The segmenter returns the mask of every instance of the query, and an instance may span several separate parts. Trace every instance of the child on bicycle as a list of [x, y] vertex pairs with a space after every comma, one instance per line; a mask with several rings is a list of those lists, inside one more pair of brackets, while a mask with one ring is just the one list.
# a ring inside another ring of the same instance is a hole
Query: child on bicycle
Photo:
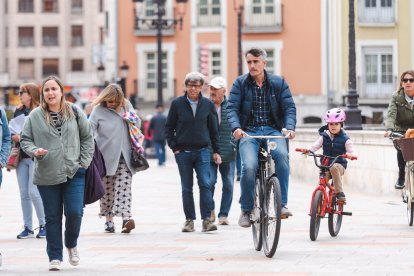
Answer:
[[[323, 155], [331, 156], [334, 157], [339, 155], [346, 154], [348, 158], [355, 156], [354, 150], [352, 142], [343, 129], [343, 124], [346, 118], [345, 112], [342, 109], [334, 108], [327, 111], [324, 117], [324, 119], [327, 124], [319, 129], [319, 133], [320, 137], [315, 141], [313, 145], [308, 148], [308, 151], [317, 152], [322, 146], [323, 150]], [[345, 201], [346, 199], [342, 186], [342, 176], [344, 173], [347, 166], [347, 162], [345, 158], [338, 158], [327, 174], [328, 180], [331, 175], [332, 177], [338, 201], [339, 200]], [[329, 165], [333, 160], [329, 159]]]

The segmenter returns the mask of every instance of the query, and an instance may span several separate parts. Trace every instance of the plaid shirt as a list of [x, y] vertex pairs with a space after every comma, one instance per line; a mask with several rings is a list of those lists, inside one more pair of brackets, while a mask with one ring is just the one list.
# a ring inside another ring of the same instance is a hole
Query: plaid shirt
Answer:
[[248, 127], [271, 126], [275, 125], [271, 117], [270, 111], [271, 107], [269, 102], [267, 99], [267, 83], [265, 79], [263, 82], [262, 87], [259, 87], [253, 79], [252, 85], [254, 85], [253, 100], [252, 111], [252, 115], [249, 120]]

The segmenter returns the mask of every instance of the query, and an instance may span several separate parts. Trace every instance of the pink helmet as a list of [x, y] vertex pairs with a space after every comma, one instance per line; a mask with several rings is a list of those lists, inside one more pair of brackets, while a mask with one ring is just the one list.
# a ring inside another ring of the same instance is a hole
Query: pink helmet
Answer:
[[346, 114], [345, 113], [342, 109], [338, 108], [334, 108], [327, 111], [324, 117], [324, 119], [326, 123], [339, 123], [344, 122], [346, 118]]

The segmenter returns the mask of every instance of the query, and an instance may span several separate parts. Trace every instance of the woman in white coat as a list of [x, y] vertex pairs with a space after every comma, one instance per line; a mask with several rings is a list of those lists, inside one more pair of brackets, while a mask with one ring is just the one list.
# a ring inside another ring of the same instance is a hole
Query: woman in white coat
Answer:
[[128, 233], [135, 228], [135, 224], [131, 214], [131, 206], [132, 196], [131, 189], [132, 177], [135, 171], [131, 164], [131, 143], [127, 123], [123, 118], [124, 112], [135, 112], [129, 101], [125, 99], [122, 89], [117, 84], [109, 84], [92, 103], [93, 109], [89, 119], [92, 127], [97, 144], [104, 157], [107, 174], [104, 178], [106, 193], [100, 201], [100, 216], [105, 216], [106, 220], [105, 225], [105, 232], [110, 233], [115, 233], [115, 227], [113, 219], [116, 215], [122, 217], [122, 233]]

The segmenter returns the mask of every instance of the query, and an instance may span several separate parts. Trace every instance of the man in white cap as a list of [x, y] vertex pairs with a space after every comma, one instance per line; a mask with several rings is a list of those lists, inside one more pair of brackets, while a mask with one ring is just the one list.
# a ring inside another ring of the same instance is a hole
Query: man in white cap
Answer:
[[[222, 193], [220, 209], [218, 214], [219, 224], [222, 225], [229, 225], [228, 217], [233, 197], [236, 150], [232, 143], [232, 132], [229, 124], [227, 120], [227, 100], [225, 95], [226, 91], [226, 82], [224, 78], [220, 77], [216, 77], [211, 80], [209, 84], [210, 99], [214, 104], [218, 115], [219, 131], [219, 142], [221, 162], [220, 164], [217, 160], [211, 159], [210, 174], [210, 181], [212, 194], [214, 195], [215, 185], [217, 181], [217, 172], [219, 169], [222, 179]], [[213, 209], [211, 213], [210, 221], [215, 221], [215, 209], [214, 198], [213, 201]]]

